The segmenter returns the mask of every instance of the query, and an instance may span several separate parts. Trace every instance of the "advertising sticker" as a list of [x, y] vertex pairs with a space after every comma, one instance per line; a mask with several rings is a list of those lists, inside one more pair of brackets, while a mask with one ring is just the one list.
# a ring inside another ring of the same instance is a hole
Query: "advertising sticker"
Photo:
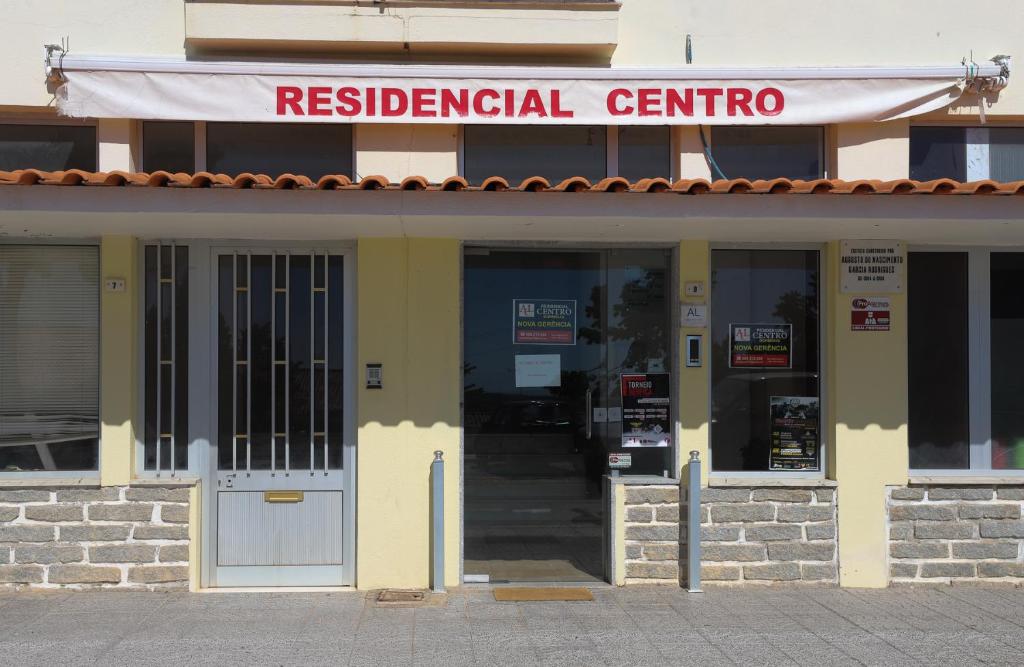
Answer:
[[645, 373], [643, 374], [622, 374], [620, 383], [622, 410], [622, 447], [667, 447], [671, 445], [670, 404], [670, 373]]
[[542, 299], [514, 299], [514, 344], [567, 345], [575, 345], [576, 337], [576, 300]]
[[792, 324], [730, 324], [729, 341], [729, 368], [792, 368]]
[[770, 396], [771, 436], [769, 459], [769, 470], [819, 470], [818, 417], [818, 397], [813, 397]]
[[891, 302], [889, 297], [875, 297], [871, 298], [858, 297], [851, 299], [851, 331], [890, 331], [891, 321]]
[[627, 469], [631, 467], [631, 458], [632, 454], [628, 453], [608, 453], [608, 463], [610, 469]]

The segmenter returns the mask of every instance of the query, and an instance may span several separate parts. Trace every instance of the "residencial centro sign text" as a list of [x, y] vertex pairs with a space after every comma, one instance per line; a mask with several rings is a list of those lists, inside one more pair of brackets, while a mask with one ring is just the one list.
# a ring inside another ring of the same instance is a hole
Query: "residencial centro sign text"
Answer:
[[[414, 87], [410, 90], [395, 87], [315, 86], [278, 86], [276, 93], [276, 115], [281, 116], [309, 116], [447, 118], [549, 118], [574, 119], [578, 112], [560, 88], [481, 88], [473, 90], [469, 88]], [[717, 116], [770, 117], [779, 115], [785, 109], [785, 96], [782, 90], [772, 87], [701, 87], [680, 88], [613, 88], [604, 97], [605, 112], [611, 117], [692, 117], [696, 114], [710, 119]]]

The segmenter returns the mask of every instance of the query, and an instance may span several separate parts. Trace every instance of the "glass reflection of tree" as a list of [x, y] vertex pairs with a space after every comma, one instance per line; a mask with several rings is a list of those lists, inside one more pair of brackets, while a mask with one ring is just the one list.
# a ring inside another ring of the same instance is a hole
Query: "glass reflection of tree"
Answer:
[[629, 347], [622, 363], [622, 369], [645, 369], [649, 359], [665, 359], [667, 355], [666, 315], [663, 308], [657, 305], [665, 303], [665, 270], [647, 269], [642, 277], [627, 282], [622, 286], [619, 298], [613, 307], [608, 329], [608, 340], [629, 342]]

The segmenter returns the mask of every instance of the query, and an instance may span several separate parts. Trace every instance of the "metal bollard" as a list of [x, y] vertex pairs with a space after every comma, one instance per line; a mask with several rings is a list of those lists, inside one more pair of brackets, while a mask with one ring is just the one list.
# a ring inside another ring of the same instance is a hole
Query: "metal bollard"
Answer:
[[432, 592], [444, 592], [444, 468], [443, 453], [440, 449], [434, 452], [435, 457], [431, 465], [432, 499], [432, 539], [433, 545]]
[[688, 464], [688, 485], [687, 492], [688, 514], [688, 539], [687, 548], [688, 570], [688, 591], [692, 593], [702, 593], [700, 568], [701, 562], [701, 546], [700, 542], [701, 528], [700, 488], [701, 482], [701, 466], [698, 450], [690, 451], [690, 458]]

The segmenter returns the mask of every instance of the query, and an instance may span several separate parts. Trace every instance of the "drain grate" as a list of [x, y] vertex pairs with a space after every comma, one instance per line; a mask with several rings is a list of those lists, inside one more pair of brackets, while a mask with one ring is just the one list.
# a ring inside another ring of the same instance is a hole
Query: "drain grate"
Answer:
[[403, 590], [395, 590], [387, 589], [379, 592], [377, 598], [377, 602], [388, 603], [411, 603], [424, 602], [426, 598], [425, 591]]

